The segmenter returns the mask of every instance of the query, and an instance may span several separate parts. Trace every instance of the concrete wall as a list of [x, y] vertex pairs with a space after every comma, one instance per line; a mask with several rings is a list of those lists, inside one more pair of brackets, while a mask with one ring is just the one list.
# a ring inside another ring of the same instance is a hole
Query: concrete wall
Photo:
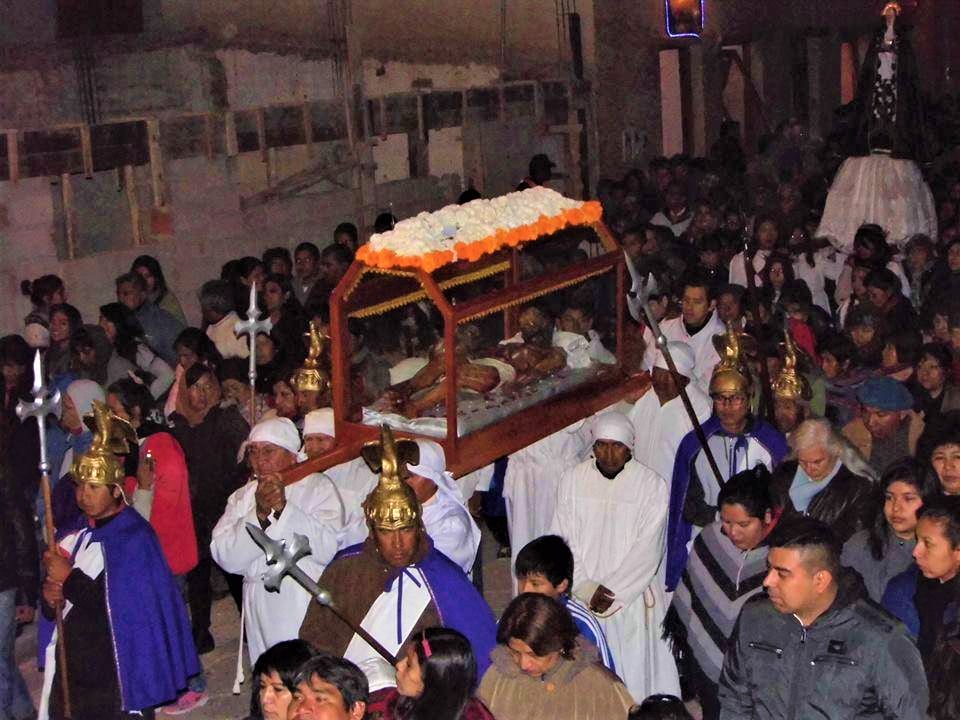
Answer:
[[[212, 53], [192, 44], [134, 53], [115, 53], [98, 57], [92, 74], [102, 117], [106, 119], [141, 115], [160, 116], [173, 112], [214, 110], [220, 103], [220, 70]], [[84, 121], [74, 61], [64, 54], [54, 54], [36, 67], [4, 71], [0, 64], [0, 127], [27, 129]]]
[[[100, 305], [115, 300], [113, 278], [128, 270], [135, 257], [146, 252], [158, 258], [191, 323], [200, 324], [196, 292], [204, 281], [217, 277], [226, 260], [246, 255], [260, 256], [266, 247], [283, 246], [292, 249], [301, 241], [310, 240], [321, 246], [331, 243], [334, 226], [345, 221], [358, 222], [360, 198], [355, 190], [332, 190], [321, 193], [306, 193], [282, 202], [241, 210], [238, 162], [236, 158], [187, 158], [166, 163], [174, 236], [150, 240], [145, 245], [123, 247], [70, 260], [61, 260], [62, 215], [57, 212], [59, 189], [42, 177], [14, 183], [0, 183], [0, 301], [0, 334], [19, 331], [30, 305], [19, 293], [20, 281], [51, 272], [61, 275], [68, 287], [68, 300], [78, 308], [87, 322], [96, 322]], [[398, 214], [435, 209], [456, 199], [460, 184], [443, 183], [439, 178], [419, 178], [378, 186], [378, 199], [384, 208], [393, 206]], [[115, 225], [122, 225], [126, 206], [122, 192], [110, 205], [101, 204], [101, 212], [116, 217]], [[81, 222], [79, 246], [89, 248], [103, 228]]]

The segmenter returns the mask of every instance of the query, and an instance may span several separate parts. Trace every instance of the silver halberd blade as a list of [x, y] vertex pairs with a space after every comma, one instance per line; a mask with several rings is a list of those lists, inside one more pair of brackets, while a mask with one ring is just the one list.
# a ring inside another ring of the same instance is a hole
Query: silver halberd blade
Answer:
[[264, 552], [270, 569], [263, 577], [265, 587], [270, 591], [279, 592], [281, 582], [284, 576], [289, 575], [315, 598], [321, 605], [332, 606], [332, 597], [305, 573], [298, 565], [299, 560], [312, 553], [307, 536], [296, 534], [288, 549], [286, 540], [273, 540], [258, 526], [248, 522], [246, 528], [252, 539]]

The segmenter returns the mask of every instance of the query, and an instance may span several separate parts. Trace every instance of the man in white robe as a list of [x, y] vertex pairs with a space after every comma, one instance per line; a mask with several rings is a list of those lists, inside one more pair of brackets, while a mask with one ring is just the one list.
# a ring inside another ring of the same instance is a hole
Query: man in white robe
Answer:
[[561, 473], [579, 462], [588, 450], [588, 442], [581, 430], [584, 423], [578, 422], [523, 448], [509, 456], [504, 478], [503, 494], [506, 507], [511, 549], [511, 568], [515, 565], [517, 553], [529, 542], [549, 532], [556, 505], [558, 484]]
[[244, 628], [246, 633], [250, 663], [254, 663], [262, 652], [279, 642], [296, 638], [312, 596], [291, 577], [282, 579], [279, 592], [268, 592], [261, 578], [269, 570], [263, 550], [251, 538], [246, 528], [247, 522], [258, 524], [271, 539], [292, 542], [296, 533], [308, 537], [312, 553], [299, 561], [300, 566], [312, 579], [317, 579], [337, 551], [337, 539], [344, 521], [344, 510], [333, 483], [323, 474], [315, 473], [285, 487], [278, 473], [305, 457], [300, 451], [300, 436], [294, 424], [287, 418], [272, 418], [256, 424], [240, 450], [241, 457], [247, 452], [254, 478], [230, 496], [224, 513], [213, 530], [211, 545], [212, 557], [225, 571], [244, 575], [243, 600]]
[[622, 413], [606, 412], [593, 422], [594, 456], [565, 471], [560, 480], [553, 531], [566, 539], [574, 556], [574, 594], [598, 616], [622, 678], [636, 701], [658, 693], [680, 695], [678, 674], [670, 648], [661, 637], [661, 624], [667, 608], [663, 585], [658, 572], [663, 558], [669, 493], [665, 480], [630, 456], [635, 441], [632, 423]]
[[670, 371], [663, 355], [658, 349], [652, 372], [652, 384], [626, 413], [634, 428], [635, 440], [633, 448], [634, 459], [652, 469], [662, 478], [671, 478], [677, 450], [684, 437], [693, 427], [680, 395], [680, 387], [685, 388], [696, 416], [700, 423], [708, 419], [712, 411], [712, 401], [696, 384], [691, 382], [695, 365], [695, 358], [689, 344], [674, 341], [667, 345], [677, 371], [676, 375]]
[[467, 508], [459, 487], [451, 474], [446, 471], [444, 450], [437, 442], [424, 440], [415, 440], [419, 451], [418, 464], [406, 464], [410, 474], [405, 481], [414, 491], [422, 507], [422, 522], [427, 533], [433, 541], [435, 548], [455, 563], [470, 577], [481, 539], [481, 532]]
[[[716, 298], [712, 296], [714, 292], [707, 277], [698, 271], [687, 272], [683, 280], [682, 309], [681, 316], [661, 322], [659, 327], [668, 341], [677, 341], [687, 343], [693, 352], [695, 359], [693, 379], [704, 393], [708, 393], [710, 381], [715, 367], [720, 359], [713, 343], [713, 336], [726, 332], [724, 325], [715, 311]], [[653, 368], [657, 350], [655, 343], [649, 343], [645, 349], [644, 368]]]
[[[324, 474], [333, 482], [344, 508], [344, 521], [338, 540], [338, 549], [343, 549], [364, 541], [368, 533], [367, 525], [363, 514], [362, 503], [377, 484], [377, 475], [370, 470], [362, 458], [358, 457], [325, 470]], [[328, 453], [337, 447], [333, 408], [325, 407], [310, 412], [305, 416], [303, 429], [304, 451], [308, 457], [312, 458]]]

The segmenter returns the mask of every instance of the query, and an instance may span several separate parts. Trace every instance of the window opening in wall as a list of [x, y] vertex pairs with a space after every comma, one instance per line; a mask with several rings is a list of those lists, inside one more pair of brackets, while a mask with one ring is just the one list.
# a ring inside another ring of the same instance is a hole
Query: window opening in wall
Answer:
[[146, 123], [142, 121], [114, 123], [90, 126], [93, 161], [93, 169], [97, 171], [113, 169], [127, 165], [142, 165], [149, 162], [149, 149]]
[[64, 39], [120, 34], [137, 34], [143, 32], [143, 0], [57, 0], [57, 34], [59, 38]]
[[81, 134], [79, 128], [68, 128], [63, 130], [49, 131], [25, 131], [20, 134], [19, 147], [19, 168], [21, 177], [52, 176], [67, 173], [73, 174], [83, 172], [83, 164], [81, 146]]
[[544, 117], [546, 122], [551, 125], [560, 125], [566, 123], [569, 115], [570, 100], [567, 91], [567, 84], [560, 82], [542, 82], [541, 88], [544, 110]]
[[424, 95], [423, 102], [424, 122], [428, 130], [436, 130], [449, 127], [458, 127], [463, 125], [463, 108], [462, 93], [458, 91], [437, 91]]

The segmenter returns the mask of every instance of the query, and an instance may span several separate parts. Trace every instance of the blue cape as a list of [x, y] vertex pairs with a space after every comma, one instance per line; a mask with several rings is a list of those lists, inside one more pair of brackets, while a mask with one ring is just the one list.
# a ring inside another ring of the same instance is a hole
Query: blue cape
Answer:
[[110, 619], [123, 711], [136, 711], [173, 701], [187, 686], [187, 679], [201, 671], [184, 600], [169, 569], [155, 533], [149, 523], [131, 508], [125, 507], [112, 521], [92, 531], [91, 542], [100, 542], [104, 555], [106, 598]]
[[[694, 468], [694, 463], [702, 448], [695, 432], [691, 430], [683, 439], [678, 449], [671, 483], [667, 538], [667, 560], [665, 582], [667, 591], [674, 591], [682, 576], [688, 557], [687, 545], [692, 533], [692, 525], [683, 518], [683, 509]], [[754, 420], [744, 433], [764, 446], [771, 455], [774, 466], [778, 465], [788, 452], [788, 447], [782, 434], [766, 422]], [[715, 414], [702, 424], [703, 435], [708, 439], [721, 430], [720, 420]]]
[[[472, 584], [459, 566], [433, 547], [431, 539], [430, 550], [423, 560], [413, 565], [421, 571], [426, 579], [431, 597], [438, 612], [442, 626], [456, 630], [465, 636], [470, 643], [476, 659], [478, 682], [490, 665], [490, 654], [496, 644], [496, 622], [490, 607]], [[361, 543], [344, 549], [335, 556], [334, 560], [361, 554], [365, 544]]]

